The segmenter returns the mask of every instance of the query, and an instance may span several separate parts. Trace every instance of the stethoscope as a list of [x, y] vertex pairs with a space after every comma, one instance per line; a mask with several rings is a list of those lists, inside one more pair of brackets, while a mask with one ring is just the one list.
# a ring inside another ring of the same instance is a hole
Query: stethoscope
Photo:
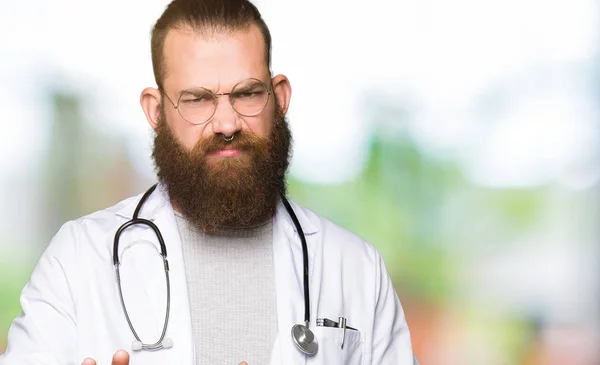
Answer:
[[[139, 213], [144, 203], [156, 188], [157, 183], [145, 192], [138, 204], [134, 212], [132, 219], [120, 226], [115, 233], [113, 251], [113, 263], [116, 274], [116, 278], [120, 300], [126, 319], [135, 339], [132, 343], [132, 350], [137, 351], [143, 350], [152, 351], [170, 348], [173, 346], [173, 341], [169, 337], [165, 337], [168, 325], [170, 310], [170, 288], [169, 269], [166, 246], [159, 228], [150, 220], [139, 218]], [[120, 264], [118, 252], [119, 239], [124, 230], [138, 224], [144, 225], [151, 228], [157, 237], [160, 246], [166, 280], [167, 296], [167, 303], [165, 317], [162, 332], [159, 339], [154, 344], [147, 344], [142, 342], [131, 321], [123, 298], [119, 268]], [[299, 221], [287, 199], [282, 194], [281, 197], [283, 203], [294, 224], [302, 243], [303, 262], [304, 301], [305, 307], [304, 324], [297, 324], [292, 327], [291, 332], [292, 340], [298, 349], [305, 354], [310, 355], [314, 355], [318, 349], [318, 343], [313, 333], [309, 328], [310, 318], [310, 310], [308, 274], [308, 251], [305, 236]]]

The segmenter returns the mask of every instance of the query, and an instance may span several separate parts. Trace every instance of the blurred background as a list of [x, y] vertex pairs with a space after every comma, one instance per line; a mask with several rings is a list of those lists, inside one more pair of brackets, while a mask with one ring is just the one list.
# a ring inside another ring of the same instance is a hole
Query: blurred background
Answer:
[[[404, 307], [413, 337], [415, 351], [422, 365], [495, 365], [600, 364], [600, 246], [600, 4], [593, 0], [411, 0], [355, 2], [324, 0], [255, 1], [273, 34], [273, 72], [289, 75], [293, 90], [292, 106], [288, 115], [296, 141], [289, 181], [292, 198], [371, 241], [382, 253]], [[4, 350], [10, 322], [20, 313], [19, 294], [46, 245], [63, 222], [111, 205], [146, 189], [155, 179], [150, 156], [152, 135], [138, 102], [142, 88], [155, 85], [151, 71], [149, 37], [151, 27], [169, 0], [33, 0], [25, 2], [0, 0], [0, 188], [3, 202], [0, 211], [0, 353]]]

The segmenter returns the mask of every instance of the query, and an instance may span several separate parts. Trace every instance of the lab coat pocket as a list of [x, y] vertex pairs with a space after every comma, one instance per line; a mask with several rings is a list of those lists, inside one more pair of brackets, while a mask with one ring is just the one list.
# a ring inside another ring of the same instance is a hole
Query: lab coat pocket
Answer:
[[[308, 358], [307, 364], [346, 365], [360, 365], [362, 362], [362, 341], [360, 331], [346, 329], [345, 339], [343, 340], [343, 329], [339, 328], [315, 326], [312, 329], [318, 342], [318, 350], [316, 355]], [[342, 340], [345, 341], [342, 349]]]

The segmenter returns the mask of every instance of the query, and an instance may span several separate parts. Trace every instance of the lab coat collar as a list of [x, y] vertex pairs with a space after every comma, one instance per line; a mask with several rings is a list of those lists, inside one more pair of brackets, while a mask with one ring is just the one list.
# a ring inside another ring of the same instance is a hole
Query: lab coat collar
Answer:
[[[311, 235], [319, 232], [319, 227], [308, 218], [306, 211], [293, 201], [288, 200], [293, 210], [299, 221], [303, 231], [305, 235]], [[282, 202], [280, 201], [277, 208], [276, 216], [276, 220], [283, 220], [287, 225], [291, 226], [295, 233], [298, 233], [293, 221], [290, 216], [287, 212]], [[314, 220], [317, 222], [319, 220]]]
[[[150, 195], [140, 211], [139, 217], [154, 221], [156, 216], [163, 208], [168, 207], [172, 209], [166, 188], [163, 183], [159, 183], [155, 191]], [[315, 234], [319, 231], [319, 227], [311, 221], [304, 210], [298, 205], [292, 201], [289, 201], [300, 223], [305, 235]], [[118, 215], [131, 220], [136, 207], [143, 195], [142, 193], [128, 201], [121, 209], [117, 211]], [[280, 201], [277, 207], [275, 220], [283, 219], [286, 224], [291, 226], [297, 234], [296, 228], [291, 218], [287, 212], [284, 205]]]
[[[159, 183], [155, 190], [148, 198], [144, 204], [139, 214], [139, 217], [152, 221], [156, 220], [156, 215], [160, 212], [162, 208], [170, 207], [170, 203], [165, 184]], [[138, 204], [145, 192], [144, 192], [128, 200], [121, 209], [117, 211], [117, 215], [118, 215], [127, 219], [131, 219]]]

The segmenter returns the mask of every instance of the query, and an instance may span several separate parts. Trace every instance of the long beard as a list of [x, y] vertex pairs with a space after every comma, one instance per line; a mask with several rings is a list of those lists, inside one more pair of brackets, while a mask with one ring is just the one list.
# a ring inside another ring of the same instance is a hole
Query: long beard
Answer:
[[[214, 135], [207, 139], [199, 141], [191, 151], [186, 150], [177, 139], [168, 125], [162, 110], [154, 142], [153, 157], [159, 179], [165, 186], [173, 206], [197, 228], [204, 233], [214, 234], [221, 230], [232, 228], [249, 228], [265, 222], [274, 216], [280, 194], [285, 194], [285, 174], [289, 165], [290, 146], [292, 139], [288, 124], [281, 110], [278, 106], [268, 138], [262, 138], [250, 132], [239, 131], [231, 142], [227, 142], [219, 135]], [[207, 154], [227, 147], [245, 151], [240, 156], [224, 158], [207, 163]]]

